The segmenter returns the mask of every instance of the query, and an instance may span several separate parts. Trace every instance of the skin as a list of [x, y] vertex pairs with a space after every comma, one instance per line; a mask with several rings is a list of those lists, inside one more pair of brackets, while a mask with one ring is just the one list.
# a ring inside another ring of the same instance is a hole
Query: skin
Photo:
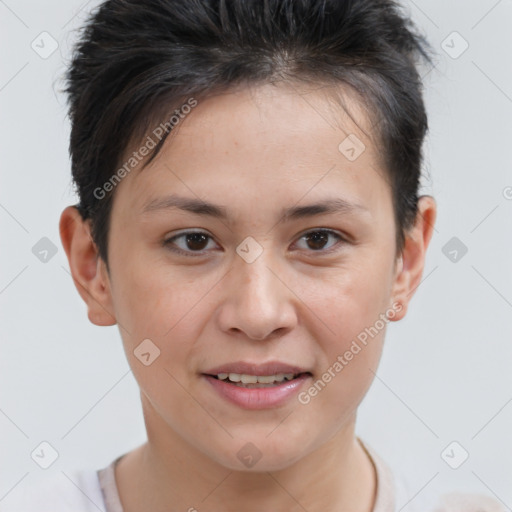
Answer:
[[[258, 363], [277, 360], [307, 368], [314, 375], [300, 390], [305, 391], [348, 349], [359, 334], [392, 309], [396, 322], [405, 316], [410, 299], [419, 285], [436, 215], [434, 198], [422, 195], [415, 225], [408, 231], [402, 255], [396, 253], [392, 196], [378, 148], [369, 137], [371, 125], [353, 96], [345, 95], [356, 125], [323, 89], [310, 90], [278, 84], [241, 88], [201, 101], [166, 142], [159, 156], [146, 169], [133, 171], [116, 186], [109, 237], [109, 273], [92, 240], [89, 221], [82, 221], [75, 207], [66, 207], [60, 219], [60, 233], [75, 284], [88, 308], [88, 317], [96, 326], [118, 324], [129, 364], [140, 387], [148, 441], [122, 458], [116, 469], [116, 479], [124, 511], [254, 511], [345, 510], [369, 512], [373, 509], [377, 482], [374, 467], [355, 437], [356, 412], [376, 373], [385, 337], [385, 326], [308, 404], [301, 404], [295, 396], [279, 407], [250, 411], [231, 404], [214, 392], [201, 373], [221, 364], [240, 360]], [[148, 201], [171, 194], [205, 200], [227, 208], [228, 221], [175, 209], [141, 212]], [[281, 209], [315, 203], [337, 196], [363, 208], [293, 220], [282, 220]], [[186, 238], [174, 239], [174, 247], [201, 253], [200, 257], [175, 254], [163, 241], [186, 230], [200, 230], [211, 237], [201, 246], [186, 243]], [[355, 161], [349, 161], [337, 148], [348, 134], [356, 134], [367, 148]], [[159, 348], [160, 356], [149, 366], [142, 365], [133, 352], [147, 337]], [[264, 250], [254, 262], [248, 263], [235, 252], [238, 245], [250, 235]], [[253, 443], [263, 456], [252, 468], [245, 468], [236, 454], [247, 442]], [[338, 232], [317, 245], [303, 235], [322, 228]]]

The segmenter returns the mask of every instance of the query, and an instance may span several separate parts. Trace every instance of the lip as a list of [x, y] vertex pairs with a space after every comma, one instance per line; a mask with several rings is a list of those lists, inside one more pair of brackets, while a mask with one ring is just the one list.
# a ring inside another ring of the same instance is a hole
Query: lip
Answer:
[[278, 361], [274, 361], [258, 364], [240, 361], [236, 362], [230, 363], [215, 367], [202, 373], [205, 375], [216, 375], [220, 373], [233, 373], [259, 376], [268, 375], [275, 375], [281, 373], [285, 374], [290, 373], [296, 374], [303, 373], [311, 373], [308, 369], [298, 366], [294, 366]]
[[[202, 376], [210, 385], [215, 393], [225, 400], [244, 409], [258, 410], [281, 407], [299, 392], [307, 380], [313, 377], [311, 372], [304, 368], [275, 361], [266, 363], [258, 364], [240, 362], [225, 364], [204, 372]], [[285, 373], [301, 374], [296, 378], [290, 381], [286, 380], [271, 387], [259, 388], [247, 388], [231, 383], [219, 380], [214, 376], [220, 373], [234, 373], [252, 375], [274, 375], [280, 373]]]

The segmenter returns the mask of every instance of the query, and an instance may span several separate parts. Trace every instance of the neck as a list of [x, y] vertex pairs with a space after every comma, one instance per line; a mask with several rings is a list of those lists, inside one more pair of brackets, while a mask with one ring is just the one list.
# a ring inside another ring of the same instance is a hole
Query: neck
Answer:
[[187, 443], [176, 433], [164, 428], [165, 435], [158, 424], [146, 425], [148, 430], [148, 441], [122, 458], [116, 467], [116, 480], [124, 512], [139, 512], [151, 510], [211, 512], [221, 510], [228, 512], [247, 512], [257, 510], [272, 510], [278, 512], [313, 512], [329, 510], [350, 510], [356, 512], [371, 512], [374, 506], [377, 482], [373, 464], [354, 435], [355, 417], [353, 421], [320, 447], [286, 468], [278, 471], [249, 472], [232, 470], [219, 464]]

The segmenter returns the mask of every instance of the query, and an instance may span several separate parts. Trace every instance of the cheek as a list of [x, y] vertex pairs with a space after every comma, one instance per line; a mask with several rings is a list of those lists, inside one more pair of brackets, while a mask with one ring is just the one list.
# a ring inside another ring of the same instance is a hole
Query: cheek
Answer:
[[192, 272], [188, 269], [174, 267], [161, 261], [152, 261], [148, 258], [145, 262], [141, 258], [123, 262], [123, 266], [115, 276], [114, 302], [116, 313], [116, 317], [121, 324], [126, 326], [132, 338], [146, 337], [160, 339], [173, 336], [175, 332], [189, 328], [193, 329], [197, 322], [191, 320], [196, 314], [196, 308], [214, 287], [221, 276], [205, 273], [199, 278], [197, 272]]
[[381, 356], [386, 329], [389, 322], [385, 314], [389, 311], [389, 276], [384, 270], [384, 265], [367, 266], [362, 264], [357, 268], [337, 274], [337, 278], [326, 280], [322, 283], [311, 281], [309, 289], [309, 304], [318, 317], [315, 338], [321, 347], [320, 368], [314, 384], [303, 396], [302, 404], [314, 403], [313, 408], [338, 420], [342, 419], [337, 415], [345, 415], [354, 411], [366, 393], [374, 377], [371, 370], [376, 371]]
[[324, 279], [312, 278], [303, 289], [307, 297], [306, 301], [311, 307], [325, 326], [322, 332], [324, 336], [318, 337], [319, 341], [325, 339], [325, 352], [332, 353], [346, 349], [347, 345], [367, 328], [375, 324], [387, 310], [390, 302], [391, 280], [392, 276], [385, 262], [371, 261], [366, 262], [361, 258], [359, 263], [348, 268], [342, 268], [332, 272]]
[[212, 289], [218, 280], [210, 276], [204, 279], [188, 280], [184, 271], [164, 269], [155, 264], [151, 272], [148, 265], [139, 265], [131, 261], [116, 275], [114, 302], [125, 353], [132, 371], [142, 390], [156, 404], [166, 403], [165, 407], [176, 415], [183, 414], [189, 405], [184, 399], [182, 386], [188, 387], [191, 376], [193, 360], [192, 356], [196, 348], [195, 343], [200, 337], [205, 321], [209, 316], [205, 310], [208, 302], [208, 291]]
[[139, 264], [135, 259], [126, 263], [116, 275], [114, 301], [118, 322], [123, 343], [128, 361], [141, 390], [156, 409], [162, 414], [166, 411], [171, 411], [174, 418], [185, 415], [191, 406], [183, 387], [188, 387], [190, 376], [190, 355], [194, 348], [194, 340], [198, 339], [202, 327], [200, 316], [205, 315], [202, 300], [207, 292], [215, 283], [214, 278], [201, 281], [186, 279], [183, 272], [176, 270], [170, 271], [158, 265]]

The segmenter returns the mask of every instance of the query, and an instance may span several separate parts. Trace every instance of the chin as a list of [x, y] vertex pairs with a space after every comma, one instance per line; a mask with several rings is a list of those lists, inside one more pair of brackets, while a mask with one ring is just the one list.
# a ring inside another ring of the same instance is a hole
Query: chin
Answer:
[[[231, 442], [229, 447], [221, 454], [214, 455], [210, 453], [210, 457], [219, 464], [232, 471], [247, 472], [255, 473], [280, 471], [288, 468], [307, 455], [303, 449], [299, 449], [304, 443], [294, 443], [294, 445], [290, 445], [277, 437], [271, 441], [265, 436], [258, 437], [252, 436], [253, 441], [243, 441], [239, 438]], [[249, 435], [244, 438], [249, 439]]]

